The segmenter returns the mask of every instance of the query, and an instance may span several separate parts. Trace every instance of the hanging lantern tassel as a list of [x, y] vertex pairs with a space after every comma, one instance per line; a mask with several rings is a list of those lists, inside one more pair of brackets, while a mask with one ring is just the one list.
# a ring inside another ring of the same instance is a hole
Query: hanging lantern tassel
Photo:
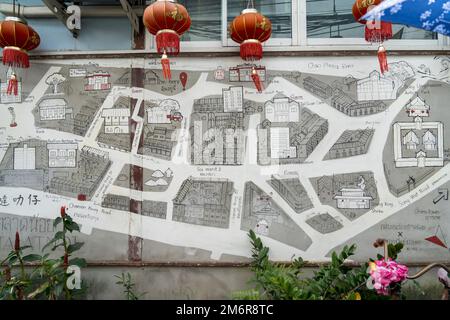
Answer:
[[389, 70], [388, 65], [387, 58], [387, 54], [386, 50], [382, 44], [380, 44], [378, 51], [378, 58], [380, 66], [381, 73], [383, 74]]
[[261, 42], [257, 40], [253, 39], [248, 39], [241, 43], [240, 48], [240, 55], [243, 60], [258, 60], [262, 59], [263, 54], [263, 50]]
[[7, 95], [9, 95], [13, 94], [17, 96], [18, 94], [18, 81], [16, 77], [15, 73], [12, 73], [9, 80], [8, 81], [7, 91]]
[[165, 29], [158, 31], [156, 35], [156, 42], [158, 50], [160, 53], [163, 51], [170, 54], [175, 55], [179, 53], [180, 49], [180, 38], [178, 34], [178, 33], [173, 30]]
[[7, 46], [5, 46], [3, 52], [3, 56], [2, 60], [4, 65], [8, 65], [17, 67], [22, 68], [29, 68], [30, 64], [29, 63], [29, 59], [28, 55], [26, 51], [17, 47]]
[[252, 69], [252, 74], [251, 76], [254, 83], [259, 93], [262, 93], [263, 90], [261, 81], [260, 77], [257, 72], [255, 68]]
[[170, 80], [171, 78], [170, 61], [168, 58], [168, 56], [164, 53], [162, 56], [161, 62], [162, 66], [163, 74], [164, 79], [166, 79]]

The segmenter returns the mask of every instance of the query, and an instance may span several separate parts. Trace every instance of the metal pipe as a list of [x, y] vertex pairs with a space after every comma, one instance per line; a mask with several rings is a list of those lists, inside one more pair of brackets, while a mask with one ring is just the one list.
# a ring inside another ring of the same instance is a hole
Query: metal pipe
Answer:
[[432, 269], [436, 267], [440, 267], [444, 269], [448, 272], [450, 272], [449, 268], [445, 265], [440, 263], [432, 263], [434, 264], [430, 264], [425, 267], [416, 274], [411, 276], [408, 276], [407, 279], [413, 280], [418, 278], [420, 277]]

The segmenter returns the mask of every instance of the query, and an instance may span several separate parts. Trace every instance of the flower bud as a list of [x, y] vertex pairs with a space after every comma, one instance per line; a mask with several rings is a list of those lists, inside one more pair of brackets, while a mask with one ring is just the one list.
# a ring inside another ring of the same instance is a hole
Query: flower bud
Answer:
[[15, 241], [14, 249], [16, 252], [20, 250], [20, 238], [18, 230], [17, 232], [16, 230]]
[[63, 219], [66, 215], [66, 208], [67, 207], [63, 206], [61, 208], [60, 214]]

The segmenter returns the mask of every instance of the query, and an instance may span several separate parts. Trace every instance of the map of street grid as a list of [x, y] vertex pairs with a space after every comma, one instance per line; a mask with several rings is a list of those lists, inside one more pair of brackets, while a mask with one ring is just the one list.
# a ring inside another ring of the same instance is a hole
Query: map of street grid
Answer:
[[[50, 219], [57, 214], [59, 206], [65, 205], [82, 226], [82, 232], [88, 235], [100, 230], [139, 237], [168, 245], [207, 250], [212, 260], [229, 256], [249, 257], [247, 233], [251, 228], [270, 246], [273, 259], [288, 260], [294, 254], [310, 260], [326, 260], [330, 251], [339, 246], [356, 241], [369, 256], [372, 241], [381, 237], [404, 242], [416, 261], [432, 257], [450, 259], [448, 245], [450, 225], [448, 202], [450, 139], [446, 139], [450, 119], [447, 102], [450, 98], [449, 61], [448, 57], [391, 59], [388, 73], [382, 75], [369, 57], [333, 64], [319, 57], [314, 62], [298, 59], [264, 59], [265, 66], [255, 66], [265, 86], [264, 93], [257, 93], [249, 77], [253, 66], [226, 59], [216, 66], [214, 60], [178, 59], [171, 81], [164, 81], [161, 70], [152, 69], [149, 61], [143, 60], [132, 67], [141, 76], [136, 87], [129, 61], [114, 61], [56, 64], [37, 62], [20, 78], [19, 97], [0, 96], [4, 116], [0, 120], [0, 197], [2, 217], [21, 216]], [[0, 70], [2, 89], [11, 70], [2, 66]], [[182, 71], [188, 75], [184, 86], [179, 79]]]

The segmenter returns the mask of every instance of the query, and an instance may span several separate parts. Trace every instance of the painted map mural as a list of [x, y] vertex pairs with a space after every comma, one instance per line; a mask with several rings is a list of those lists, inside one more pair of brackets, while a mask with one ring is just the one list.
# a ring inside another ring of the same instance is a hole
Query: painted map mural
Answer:
[[[30, 245], [40, 249], [53, 231], [51, 219], [57, 216], [61, 205], [67, 206], [70, 214], [82, 225], [82, 238], [90, 244], [82, 253], [90, 259], [125, 259], [130, 256], [130, 241], [140, 241], [139, 249], [143, 260], [216, 260], [239, 261], [250, 256], [247, 230], [254, 229], [271, 248], [271, 258], [288, 261], [294, 255], [316, 261], [327, 260], [331, 251], [346, 244], [356, 243], [361, 250], [355, 259], [362, 260], [373, 255], [372, 241], [381, 237], [405, 243], [409, 261], [450, 261], [449, 163], [450, 157], [450, 83], [450, 57], [390, 57], [389, 72], [380, 75], [374, 58], [265, 58], [262, 65], [241, 64], [238, 59], [177, 58], [172, 61], [172, 80], [164, 80], [157, 60], [147, 59], [33, 61], [29, 70], [18, 70], [18, 95], [6, 94], [7, 82], [12, 70], [0, 67], [1, 96], [0, 139], [0, 252], [7, 252], [11, 247], [15, 231], [20, 231]], [[258, 94], [251, 81], [251, 69], [255, 67], [266, 89]]]

